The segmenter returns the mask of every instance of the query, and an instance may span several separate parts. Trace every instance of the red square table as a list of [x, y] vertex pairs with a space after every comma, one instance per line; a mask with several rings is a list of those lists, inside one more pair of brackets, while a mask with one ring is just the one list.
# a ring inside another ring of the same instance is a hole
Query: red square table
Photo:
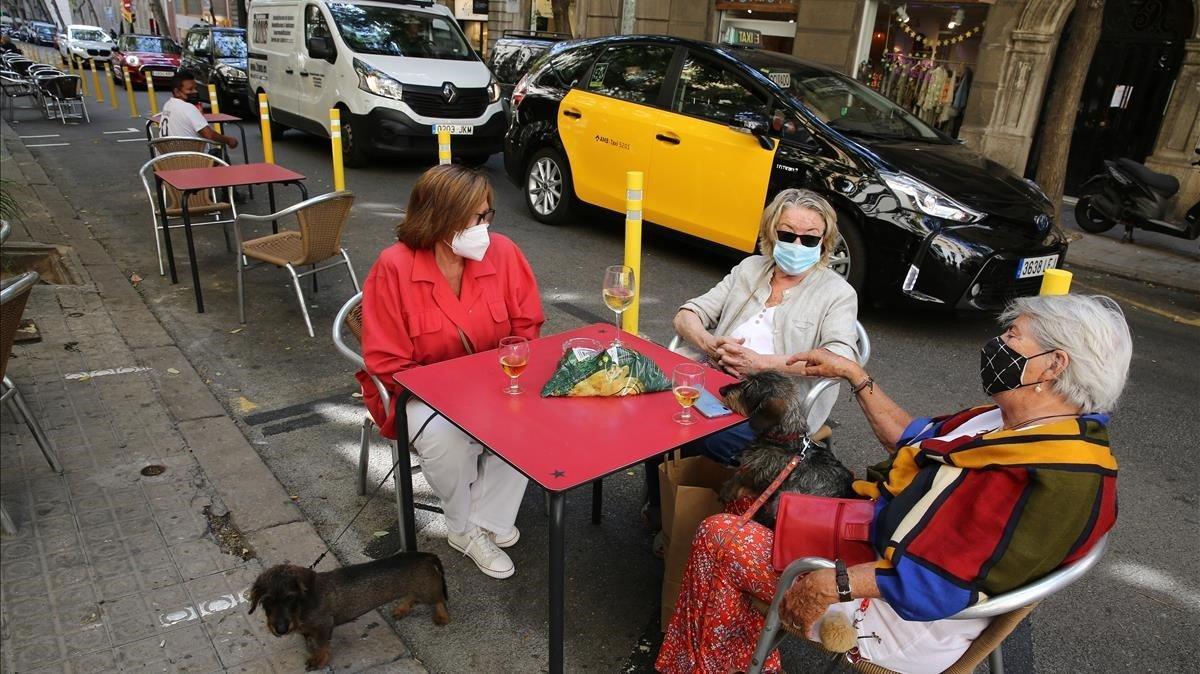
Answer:
[[188, 203], [191, 195], [198, 191], [228, 188], [257, 184], [267, 184], [271, 212], [275, 213], [274, 184], [294, 184], [300, 189], [303, 200], [307, 200], [308, 194], [303, 182], [305, 176], [289, 169], [270, 163], [249, 164], [155, 171], [159, 209], [172, 283], [177, 283], [177, 275], [162, 183], [168, 184], [180, 192], [182, 217], [198, 312], [203, 313], [204, 309]]
[[[564, 596], [564, 515], [566, 491], [588, 483], [593, 483], [593, 523], [597, 523], [601, 478], [741, 422], [745, 418], [735, 414], [711, 420], [697, 414], [697, 423], [684, 426], [671, 419], [681, 409], [670, 391], [625, 397], [542, 398], [539, 391], [551, 376], [561, 356], [563, 341], [576, 337], [591, 337], [607, 345], [615, 335], [613, 325], [597, 324], [531, 341], [528, 367], [519, 380], [524, 393], [514, 396], [501, 392], [509, 380], [499, 367], [497, 351], [492, 350], [405, 371], [393, 376], [396, 382], [543, 488], [550, 494], [550, 602], [550, 673], [563, 672]], [[652, 359], [669, 378], [674, 367], [687, 359], [647, 340], [622, 332], [621, 341]], [[409, 550], [415, 549], [415, 524], [413, 516], [411, 474], [397, 476], [403, 496], [403, 538]], [[713, 393], [734, 379], [715, 370], [707, 371], [705, 387]], [[395, 396], [399, 421], [405, 419], [402, 406], [406, 396]], [[399, 461], [397, 472], [409, 471], [407, 460]], [[407, 436], [407, 430], [400, 427], [397, 434]]]

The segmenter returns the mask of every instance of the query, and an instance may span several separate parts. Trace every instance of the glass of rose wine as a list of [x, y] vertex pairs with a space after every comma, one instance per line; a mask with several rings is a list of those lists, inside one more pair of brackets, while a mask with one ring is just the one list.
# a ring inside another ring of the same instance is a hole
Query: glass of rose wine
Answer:
[[501, 338], [499, 346], [499, 361], [502, 369], [510, 378], [510, 384], [503, 391], [508, 394], [516, 395], [522, 392], [518, 383], [518, 379], [528, 365], [529, 351], [529, 344], [527, 338], [516, 336]]
[[683, 409], [673, 416], [673, 420], [680, 424], [687, 425], [695, 422], [695, 418], [691, 411], [700, 395], [701, 390], [704, 386], [704, 367], [694, 363], [686, 363], [675, 366], [672, 375], [672, 387], [675, 398]]
[[620, 336], [621, 318], [622, 313], [631, 306], [635, 296], [636, 282], [633, 269], [625, 265], [614, 265], [606, 268], [604, 277], [603, 290], [603, 297], [605, 304], [616, 314], [616, 337], [612, 345], [621, 346]]

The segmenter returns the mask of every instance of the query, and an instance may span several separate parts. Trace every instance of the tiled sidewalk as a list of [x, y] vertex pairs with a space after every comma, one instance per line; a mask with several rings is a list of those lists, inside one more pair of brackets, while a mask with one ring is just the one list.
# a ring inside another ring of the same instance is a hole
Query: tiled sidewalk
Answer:
[[[248, 586], [264, 566], [287, 560], [307, 564], [326, 547], [137, 296], [136, 290], [73, 222], [58, 227], [50, 213], [34, 208], [23, 228], [42, 240], [76, 245], [82, 285], [35, 286], [24, 314], [36, 320], [42, 341], [16, 346], [7, 369], [56, 445], [65, 473], [53, 474], [27, 429], [5, 409], [0, 423], [0, 496], [20, 532], [0, 539], [0, 668], [5, 672], [87, 672], [130, 671], [201, 672], [303, 672], [305, 652], [300, 636], [274, 638], [264, 628], [261, 612], [246, 615]], [[332, 667], [339, 671], [424, 671], [376, 611], [335, 630]], [[221, 551], [205, 513], [230, 514], [246, 540], [233, 554]], [[52, 211], [47, 195], [54, 187], [27, 180], [6, 156], [5, 178], [29, 182]], [[166, 468], [160, 475], [141, 474], [150, 465]], [[337, 565], [329, 556], [318, 569]]]

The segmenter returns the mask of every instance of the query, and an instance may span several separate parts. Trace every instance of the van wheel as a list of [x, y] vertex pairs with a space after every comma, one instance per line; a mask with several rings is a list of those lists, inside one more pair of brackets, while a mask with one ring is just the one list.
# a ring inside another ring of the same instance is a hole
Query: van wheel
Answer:
[[858, 223], [845, 214], [838, 212], [838, 223], [839, 237], [829, 262], [829, 267], [848, 281], [860, 298], [864, 297], [867, 275], [867, 252]]
[[348, 110], [341, 108], [341, 118], [342, 150], [343, 164], [348, 167], [357, 168], [366, 166], [368, 162], [368, 157], [365, 134], [358, 133], [362, 130], [360, 124]]
[[544, 148], [534, 154], [527, 167], [525, 178], [525, 198], [527, 206], [534, 218], [545, 224], [558, 225], [565, 224], [571, 213], [574, 198], [573, 185], [568, 164], [561, 154], [553, 148]]

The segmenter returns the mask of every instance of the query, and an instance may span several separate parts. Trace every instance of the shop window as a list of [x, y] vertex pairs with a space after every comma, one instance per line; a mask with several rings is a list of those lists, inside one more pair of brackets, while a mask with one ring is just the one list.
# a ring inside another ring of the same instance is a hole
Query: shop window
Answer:
[[587, 87], [588, 91], [633, 102], [652, 105], [657, 103], [675, 47], [648, 45], [624, 45], [610, 48], [602, 54], [593, 68]]
[[686, 115], [693, 116], [728, 125], [734, 124], [736, 114], [746, 112], [760, 112], [765, 118], [768, 105], [764, 96], [753, 91], [739, 81], [727, 70], [689, 55], [683, 66], [672, 103], [672, 110]]

